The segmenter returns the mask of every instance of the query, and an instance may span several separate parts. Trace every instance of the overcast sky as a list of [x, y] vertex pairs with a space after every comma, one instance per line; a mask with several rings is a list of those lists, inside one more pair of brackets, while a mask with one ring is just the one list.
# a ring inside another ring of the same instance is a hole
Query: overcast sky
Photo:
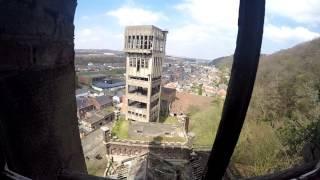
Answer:
[[[237, 20], [239, 4], [239, 0], [128, 0], [124, 1], [116, 0], [78, 0], [78, 4], [75, 17], [75, 47], [85, 49], [102, 49], [123, 50], [123, 34], [125, 25], [133, 25], [152, 24], [169, 31], [167, 39], [167, 54], [171, 55], [211, 59], [232, 54], [235, 47], [237, 28]], [[278, 50], [287, 48], [301, 42], [313, 39], [320, 36], [320, 0], [266, 0], [266, 14], [263, 43], [262, 46], [262, 53], [271, 53]]]

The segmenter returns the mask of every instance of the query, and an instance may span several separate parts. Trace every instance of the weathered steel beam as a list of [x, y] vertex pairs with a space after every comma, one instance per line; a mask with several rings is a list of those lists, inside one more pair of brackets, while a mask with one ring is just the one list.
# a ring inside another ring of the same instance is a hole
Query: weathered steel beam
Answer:
[[58, 176], [58, 180], [114, 180], [118, 178], [113, 179], [108, 177], [101, 177], [85, 174], [87, 173], [72, 172], [64, 171]]
[[265, 0], [240, 0], [240, 5], [238, 23], [238, 31], [237, 42], [228, 90], [226, 99], [224, 104], [222, 116], [211, 153], [207, 164], [206, 171], [202, 179], [221, 179], [224, 175], [237, 142], [245, 119], [255, 80], [260, 54], [262, 40], [264, 20], [265, 10]]

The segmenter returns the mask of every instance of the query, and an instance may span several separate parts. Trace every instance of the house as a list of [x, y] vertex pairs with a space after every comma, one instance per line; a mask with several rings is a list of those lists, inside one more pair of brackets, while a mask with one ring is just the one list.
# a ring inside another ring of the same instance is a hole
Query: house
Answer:
[[108, 123], [113, 121], [115, 117], [115, 116], [114, 112], [110, 112], [106, 114], [102, 113], [98, 113], [92, 112], [94, 113], [88, 113], [88, 116], [85, 118], [81, 120], [82, 124], [91, 131], [93, 131]]
[[78, 119], [79, 119], [85, 118], [87, 112], [94, 110], [95, 108], [93, 104], [89, 99], [90, 98], [84, 97], [76, 97], [77, 111], [77, 115]]
[[212, 96], [217, 93], [217, 88], [213, 86], [207, 85], [203, 85], [202, 87], [204, 94], [209, 95], [207, 96]]
[[106, 108], [110, 106], [112, 106], [113, 103], [112, 96], [107, 96], [103, 95], [105, 96], [98, 96], [94, 98], [90, 98], [91, 103], [94, 105], [95, 109], [100, 110]]

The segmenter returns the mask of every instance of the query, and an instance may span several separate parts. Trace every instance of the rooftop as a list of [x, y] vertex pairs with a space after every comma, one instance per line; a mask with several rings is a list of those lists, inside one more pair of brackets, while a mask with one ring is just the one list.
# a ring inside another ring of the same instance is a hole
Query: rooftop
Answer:
[[94, 113], [90, 113], [87, 118], [86, 118], [81, 121], [84, 121], [91, 124], [95, 123], [99, 121], [104, 118], [104, 116]]
[[112, 97], [110, 96], [98, 96], [95, 98], [97, 102], [101, 105], [112, 103]]
[[84, 97], [76, 97], [77, 109], [79, 109], [87, 107], [93, 105], [89, 100], [88, 98]]
[[154, 141], [163, 142], [184, 142], [187, 140], [184, 133], [184, 129], [180, 126], [171, 124], [155, 123], [133, 122], [125, 120], [119, 120], [121, 121], [117, 121], [113, 129], [112, 128], [113, 135], [118, 137], [120, 139], [134, 140], [138, 140], [150, 142]]
[[105, 89], [117, 87], [124, 86], [125, 84], [126, 83], [120, 80], [115, 80], [103, 79], [105, 80], [101, 80], [95, 81], [94, 80], [93, 85], [100, 88]]
[[127, 31], [127, 30], [131, 31], [129, 30], [156, 30], [164, 32], [169, 32], [164, 30], [163, 30], [153, 25], [135, 25], [133, 26], [126, 26], [125, 30]]

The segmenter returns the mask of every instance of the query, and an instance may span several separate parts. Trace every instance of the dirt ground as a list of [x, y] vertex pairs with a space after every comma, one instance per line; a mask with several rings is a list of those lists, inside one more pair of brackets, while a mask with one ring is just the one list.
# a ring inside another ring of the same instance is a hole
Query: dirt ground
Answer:
[[191, 94], [182, 92], [177, 92], [176, 94], [176, 98], [172, 105], [171, 110], [171, 112], [178, 113], [178, 114], [183, 113], [188, 113], [188, 110], [190, 106], [195, 106], [199, 108], [208, 107], [210, 104], [214, 99], [213, 97], [209, 97], [196, 95]]

